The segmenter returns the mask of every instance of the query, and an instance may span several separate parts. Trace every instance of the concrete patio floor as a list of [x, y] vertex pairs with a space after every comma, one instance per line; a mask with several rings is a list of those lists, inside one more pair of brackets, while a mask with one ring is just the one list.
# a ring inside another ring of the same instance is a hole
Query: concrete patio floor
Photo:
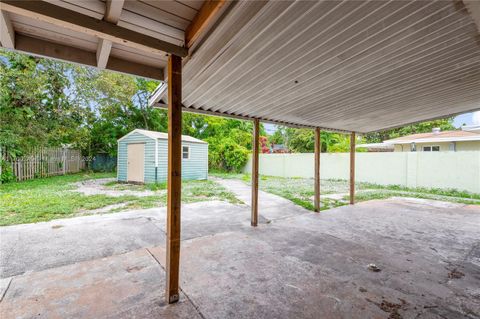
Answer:
[[[260, 192], [260, 225], [256, 228], [250, 227], [250, 211], [248, 205], [236, 205], [220, 202], [207, 202], [184, 205], [182, 213], [181, 301], [170, 306], [164, 303], [165, 223], [165, 208], [66, 219], [36, 224], [0, 227], [0, 298], [0, 318], [176, 318], [480, 318], [480, 207], [412, 199], [396, 199], [368, 202], [333, 209], [316, 214], [305, 210], [279, 197]], [[237, 194], [245, 193], [241, 184], [230, 184]], [[366, 267], [372, 262], [382, 270], [374, 273]]]

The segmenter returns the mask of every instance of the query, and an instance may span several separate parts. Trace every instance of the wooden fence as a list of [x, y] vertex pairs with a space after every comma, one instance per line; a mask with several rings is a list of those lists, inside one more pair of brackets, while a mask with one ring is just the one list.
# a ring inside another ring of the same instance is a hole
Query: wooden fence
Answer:
[[70, 173], [76, 173], [86, 168], [86, 161], [82, 156], [80, 150], [65, 148], [50, 148], [48, 149], [38, 149], [33, 151], [28, 155], [22, 157], [14, 158], [9, 157], [5, 151], [0, 151], [3, 160], [7, 163], [6, 167], [11, 167], [11, 170], [17, 181], [22, 181], [41, 177], [45, 177], [59, 175], [64, 175]]

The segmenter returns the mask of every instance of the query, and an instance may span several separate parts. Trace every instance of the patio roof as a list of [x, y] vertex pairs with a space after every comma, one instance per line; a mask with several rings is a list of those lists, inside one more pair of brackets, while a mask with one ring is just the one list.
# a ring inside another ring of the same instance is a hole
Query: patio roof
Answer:
[[241, 2], [203, 1], [21, 1], [1, 0], [1, 41], [3, 47], [150, 78], [164, 80], [167, 54], [184, 55], [183, 107], [195, 111], [257, 119], [293, 125], [364, 133], [474, 110], [480, 109], [480, 45], [479, 39], [480, 1], [320, 1], [316, 2], [270, 1]]

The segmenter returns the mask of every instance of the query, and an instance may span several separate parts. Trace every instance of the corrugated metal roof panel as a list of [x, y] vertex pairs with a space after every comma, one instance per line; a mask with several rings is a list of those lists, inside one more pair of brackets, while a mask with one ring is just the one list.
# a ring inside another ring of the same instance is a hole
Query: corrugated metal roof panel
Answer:
[[480, 109], [480, 48], [476, 27], [465, 7], [451, 1], [326, 1], [322, 2], [273, 2], [252, 4], [248, 3], [236, 3], [206, 41], [184, 66], [184, 103], [186, 107], [282, 122], [360, 132], [369, 132], [473, 110]]

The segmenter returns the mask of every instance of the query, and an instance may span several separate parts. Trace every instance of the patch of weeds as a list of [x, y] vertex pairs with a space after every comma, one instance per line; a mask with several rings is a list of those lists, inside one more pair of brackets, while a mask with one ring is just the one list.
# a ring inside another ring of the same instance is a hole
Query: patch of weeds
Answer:
[[[72, 183], [88, 179], [111, 177], [115, 174], [103, 173], [81, 174], [61, 176], [56, 177], [2, 185], [0, 189], [0, 226], [45, 221], [74, 216], [80, 212], [84, 215], [91, 211], [111, 205], [126, 203], [125, 207], [112, 209], [111, 212], [129, 209], [135, 209], [165, 206], [167, 197], [166, 191], [162, 191], [167, 187], [165, 183], [142, 185], [119, 184], [115, 182], [109, 183], [109, 187], [132, 190], [143, 190], [148, 189], [157, 191], [154, 195], [141, 197], [132, 195], [114, 197], [101, 194], [97, 195], [86, 195], [72, 191], [76, 187]], [[213, 200], [222, 200], [236, 204], [241, 202], [234, 195], [219, 184], [213, 181], [184, 181], [182, 185], [182, 202], [186, 203]]]
[[[387, 199], [391, 197], [410, 197], [444, 201], [467, 204], [480, 204], [480, 194], [474, 194], [462, 191], [454, 190], [429, 189], [421, 188], [409, 188], [398, 185], [393, 185], [385, 186], [376, 184], [359, 182], [355, 184], [357, 192], [356, 197], [356, 201], [364, 201], [378, 199]], [[288, 178], [260, 175], [259, 182], [259, 188], [264, 191], [283, 197], [309, 210], [313, 210], [314, 182], [313, 178]], [[321, 195], [336, 194], [346, 194], [340, 199], [321, 198], [322, 205], [321, 210], [347, 205], [349, 200], [349, 181], [340, 179], [327, 179], [321, 181]], [[246, 174], [224, 174], [231, 178], [236, 178], [250, 184], [250, 175]]]
[[210, 170], [209, 172], [209, 176], [216, 177], [224, 179], [242, 179], [247, 175], [242, 173], [228, 172], [216, 170]]
[[[378, 200], [387, 199], [393, 197], [406, 197], [423, 199], [445, 201], [455, 203], [465, 204], [470, 205], [480, 205], [480, 200], [463, 198], [438, 195], [427, 193], [421, 193], [398, 191], [391, 191], [387, 189], [382, 189], [382, 190], [370, 192], [360, 192], [355, 195], [355, 198], [357, 202], [372, 200]], [[343, 200], [349, 200], [349, 196], [345, 196]]]
[[146, 183], [145, 188], [152, 191], [165, 190], [167, 189], [167, 183], [165, 182], [161, 182], [163, 183], [157, 183], [147, 184]]
[[188, 181], [183, 183], [182, 192], [182, 201], [187, 203], [203, 201], [208, 200], [221, 200], [229, 202], [234, 204], [238, 204], [243, 203], [235, 197], [235, 195], [216, 182], [209, 180], [201, 180], [199, 181]]

